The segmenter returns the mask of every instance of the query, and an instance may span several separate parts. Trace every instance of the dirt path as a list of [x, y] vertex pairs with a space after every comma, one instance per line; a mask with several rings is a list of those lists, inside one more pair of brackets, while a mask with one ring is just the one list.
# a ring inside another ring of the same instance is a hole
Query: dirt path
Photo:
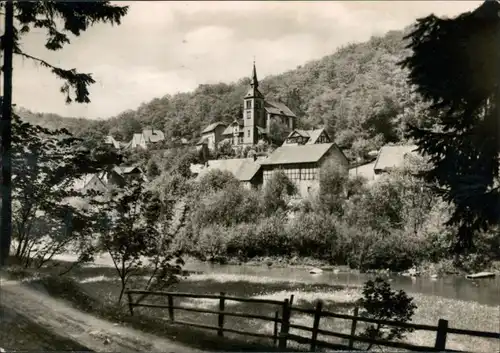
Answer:
[[165, 352], [176, 352], [201, 353], [202, 351], [180, 345], [172, 341], [97, 318], [89, 314], [80, 311], [63, 302], [38, 291], [30, 288], [16, 281], [2, 281], [0, 291], [2, 306], [14, 311], [51, 331], [68, 338], [94, 351], [133, 352], [144, 352], [148, 351]]

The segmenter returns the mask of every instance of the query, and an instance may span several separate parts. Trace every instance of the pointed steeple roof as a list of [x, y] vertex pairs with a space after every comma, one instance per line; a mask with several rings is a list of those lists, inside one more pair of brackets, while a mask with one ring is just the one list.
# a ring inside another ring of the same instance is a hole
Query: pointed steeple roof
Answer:
[[253, 65], [252, 80], [251, 85], [254, 89], [258, 89], [258, 85], [259, 85], [257, 77], [255, 62], [255, 60], [254, 59]]
[[245, 96], [245, 98], [250, 98], [255, 97], [264, 98], [262, 94], [258, 89], [259, 84], [256, 71], [255, 60], [253, 63], [253, 68], [251, 82], [250, 84], [251, 88], [250, 88]]

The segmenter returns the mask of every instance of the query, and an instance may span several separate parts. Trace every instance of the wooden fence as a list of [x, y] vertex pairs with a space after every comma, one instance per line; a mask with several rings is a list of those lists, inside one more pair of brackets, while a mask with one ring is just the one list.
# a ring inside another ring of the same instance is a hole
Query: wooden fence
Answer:
[[[478, 337], [498, 339], [500, 345], [500, 332], [488, 332], [449, 328], [447, 320], [439, 319], [437, 326], [398, 322], [381, 320], [358, 316], [358, 308], [354, 308], [354, 315], [340, 314], [323, 310], [323, 303], [319, 301], [314, 309], [309, 309], [293, 307], [293, 295], [288, 299], [281, 301], [227, 296], [223, 291], [218, 295], [210, 295], [170, 292], [156, 292], [136, 290], [127, 291], [130, 314], [134, 315], [134, 307], [167, 308], [170, 322], [178, 324], [191, 326], [197, 328], [217, 331], [218, 336], [223, 337], [224, 332], [262, 338], [270, 339], [281, 349], [286, 349], [289, 340], [302, 344], [308, 344], [313, 353], [318, 347], [334, 349], [342, 349], [357, 350], [354, 346], [354, 342], [358, 342], [413, 351], [439, 351], [454, 352], [445, 348], [448, 333]], [[406, 343], [381, 340], [366, 337], [356, 336], [356, 329], [359, 322], [371, 323], [380, 325], [436, 332], [435, 346], [418, 346]], [[242, 331], [224, 327], [224, 317], [238, 317], [252, 319], [257, 319], [274, 323], [273, 335], [253, 332]], [[257, 315], [227, 311], [225, 305], [227, 301], [231, 301], [251, 303], [276, 305], [279, 309], [275, 311], [273, 316]], [[175, 320], [175, 310], [179, 310], [218, 315], [218, 326], [213, 326], [190, 322]], [[174, 305], [174, 297], [209, 299], [219, 300], [219, 310], [213, 310]], [[350, 334], [346, 334], [320, 329], [320, 320], [325, 317], [350, 320], [351, 324]], [[293, 312], [297, 312], [313, 316], [313, 327], [304, 326], [290, 323], [290, 319]], [[167, 305], [133, 302], [133, 295], [167, 297]], [[319, 340], [318, 335], [340, 338], [348, 341], [348, 345], [336, 344]], [[310, 338], [289, 333], [290, 328], [310, 332]]]

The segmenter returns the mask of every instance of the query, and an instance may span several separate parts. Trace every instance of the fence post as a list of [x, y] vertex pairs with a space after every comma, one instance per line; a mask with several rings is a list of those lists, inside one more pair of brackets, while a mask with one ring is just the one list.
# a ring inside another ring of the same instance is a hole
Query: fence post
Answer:
[[279, 312], [280, 311], [276, 310], [275, 315], [274, 327], [273, 336], [273, 346], [276, 346], [278, 341], [278, 328]]
[[352, 321], [350, 337], [349, 342], [349, 349], [352, 349], [354, 345], [354, 341], [357, 323], [357, 318], [359, 310], [359, 307], [356, 306], [354, 309], [354, 315], [353, 313], [354, 318]]
[[131, 293], [127, 291], [128, 303], [130, 315], [133, 316], [133, 306], [132, 297]]
[[313, 324], [311, 341], [310, 350], [311, 352], [315, 352], [316, 348], [316, 344], [318, 333], [319, 326], [321, 315], [322, 308], [323, 304], [321, 300], [319, 300], [316, 306], [316, 310], [314, 316], [314, 320]]
[[435, 344], [435, 348], [440, 351], [444, 351], [445, 350], [447, 335], [448, 325], [448, 321], [443, 319], [439, 319], [437, 328], [437, 332]]
[[289, 307], [291, 308], [293, 304], [294, 299], [294, 295], [292, 294], [290, 297], [289, 303]]
[[174, 309], [173, 300], [173, 296], [169, 294], [167, 297], [168, 301], [168, 308], [169, 318], [171, 322], [174, 322]]
[[282, 320], [280, 336], [279, 341], [279, 349], [282, 350], [286, 349], [290, 320], [290, 312], [289, 299], [285, 299], [283, 304], [282, 313]]
[[219, 308], [218, 325], [219, 329], [218, 331], [218, 335], [219, 337], [223, 337], [224, 316], [225, 298], [225, 293], [221, 291], [220, 296]]

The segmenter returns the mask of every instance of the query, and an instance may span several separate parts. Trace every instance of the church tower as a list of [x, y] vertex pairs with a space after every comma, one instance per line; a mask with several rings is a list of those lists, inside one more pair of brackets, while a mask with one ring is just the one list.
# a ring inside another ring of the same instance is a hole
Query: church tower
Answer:
[[251, 86], [244, 98], [243, 116], [244, 126], [244, 132], [243, 143], [246, 145], [253, 145], [257, 143], [259, 139], [258, 127], [265, 128], [265, 116], [264, 97], [258, 89], [259, 84], [258, 82], [255, 64], [254, 62], [251, 82]]

